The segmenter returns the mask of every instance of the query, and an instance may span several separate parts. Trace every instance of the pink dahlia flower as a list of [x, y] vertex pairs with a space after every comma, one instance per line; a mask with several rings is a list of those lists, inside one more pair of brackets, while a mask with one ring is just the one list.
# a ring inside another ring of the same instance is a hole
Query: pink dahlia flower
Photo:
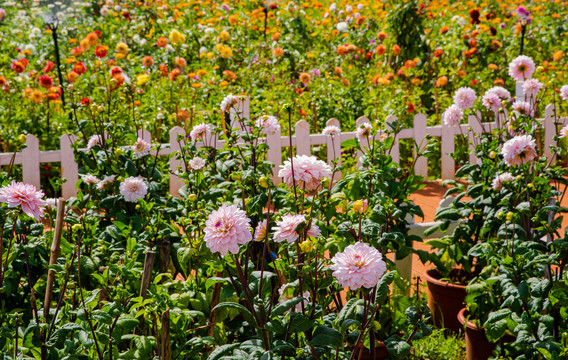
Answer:
[[[295, 215], [284, 215], [281, 220], [276, 222], [277, 226], [273, 229], [275, 230], [274, 235], [274, 242], [281, 242], [285, 240], [289, 243], [295, 242], [300, 236], [300, 235], [296, 230], [299, 225], [306, 222], [305, 216], [301, 214]], [[315, 237], [319, 236], [321, 232], [318, 226], [312, 224], [310, 228], [307, 232], [307, 236]]]
[[258, 242], [260, 241], [264, 241], [266, 237], [267, 229], [268, 225], [268, 221], [269, 220], [265, 219], [258, 223], [258, 224], [256, 228], [255, 229], [254, 236], [254, 240]]
[[97, 185], [100, 181], [97, 177], [91, 174], [86, 174], [88, 175], [81, 175], [82, 180], [87, 184], [90, 185]]
[[330, 126], [328, 126], [323, 129], [322, 134], [328, 136], [332, 136], [339, 135], [341, 132], [339, 127], [332, 125]]
[[533, 106], [529, 103], [525, 101], [515, 101], [512, 106], [514, 112], [518, 115], [524, 115], [532, 117], [534, 116], [534, 111]]
[[146, 183], [141, 178], [135, 177], [129, 177], [120, 184], [119, 189], [121, 194], [127, 202], [136, 202], [140, 199], [145, 197], [148, 191], [148, 187]]
[[104, 142], [104, 140], [102, 136], [98, 135], [94, 135], [90, 137], [87, 144], [87, 150], [91, 150], [92, 149], [96, 146], [101, 146]]
[[476, 99], [476, 95], [474, 90], [468, 87], [460, 87], [456, 92], [453, 98], [454, 104], [462, 110], [470, 109], [473, 105]]
[[544, 86], [539, 80], [535, 79], [527, 79], [523, 84], [523, 91], [526, 96], [531, 97], [536, 97], [543, 87]]
[[534, 139], [529, 135], [520, 135], [513, 138], [507, 141], [503, 146], [501, 153], [503, 156], [504, 160], [507, 165], [512, 166], [523, 164], [528, 162], [532, 160], [537, 156], [536, 147], [536, 143]]
[[568, 125], [563, 126], [559, 132], [559, 136], [560, 138], [564, 138], [568, 137]]
[[113, 184], [115, 180], [116, 176], [117, 175], [112, 175], [110, 176], [106, 176], [100, 181], [98, 183], [96, 187], [99, 190], [104, 190], [111, 187], [111, 184]]
[[442, 117], [443, 124], [446, 126], [454, 127], [459, 125], [461, 120], [463, 117], [463, 113], [460, 107], [454, 104], [453, 104], [445, 111]]
[[492, 188], [497, 191], [501, 190], [505, 182], [512, 182], [516, 179], [515, 178], [511, 173], [508, 172], [497, 175], [492, 182]]
[[250, 219], [246, 217], [246, 212], [233, 205], [223, 205], [218, 210], [212, 211], [205, 224], [206, 226], [204, 230], [205, 235], [204, 238], [206, 245], [212, 253], [219, 252], [223, 257], [229, 252], [237, 255], [239, 251], [239, 244], [243, 245], [252, 240], [252, 235], [250, 231]]
[[255, 126], [261, 129], [261, 132], [265, 135], [271, 135], [276, 133], [281, 130], [281, 128], [277, 118], [273, 116], [272, 116], [265, 115], [258, 118], [255, 124]]
[[201, 140], [205, 140], [207, 138], [211, 136], [212, 126], [209, 124], [202, 123], [194, 126], [191, 132], [190, 131], [190, 136], [193, 141]]
[[333, 264], [329, 268], [333, 271], [333, 275], [341, 286], [346, 287], [350, 287], [351, 290], [355, 290], [361, 287], [372, 288], [375, 286], [386, 271], [386, 264], [382, 259], [381, 253], [376, 249], [362, 242], [357, 242], [356, 244], [347, 246], [344, 251], [335, 255], [331, 260]]
[[495, 86], [487, 90], [486, 94], [491, 93], [495, 94], [496, 95], [502, 100], [507, 100], [511, 98], [510, 92], [504, 88], [500, 86]]
[[568, 102], [568, 85], [563, 85], [560, 89], [560, 97], [564, 100]]
[[37, 220], [40, 220], [41, 215], [43, 214], [46, 203], [42, 198], [46, 195], [40, 190], [36, 190], [35, 186], [21, 182], [12, 181], [12, 183], [1, 188], [0, 189], [0, 202], [7, 203], [9, 208], [14, 208], [18, 206], [21, 206], [22, 211], [31, 217], [33, 217]]
[[372, 125], [369, 123], [363, 123], [357, 128], [356, 133], [356, 137], [361, 144], [366, 140], [367, 140], [372, 137]]
[[519, 81], [523, 81], [530, 78], [534, 72], [536, 68], [534, 61], [529, 57], [524, 55], [520, 55], [512, 61], [509, 65], [509, 74], [514, 80]]
[[499, 111], [499, 110], [502, 106], [502, 102], [499, 96], [495, 93], [489, 91], [484, 94], [484, 95], [482, 99], [482, 104], [487, 108], [495, 112]]
[[136, 142], [131, 148], [137, 158], [142, 158], [148, 155], [149, 155], [151, 148], [151, 144], [150, 144], [141, 138], [138, 138]]
[[313, 156], [303, 155], [293, 157], [293, 173], [292, 170], [292, 164], [290, 160], [285, 161], [280, 170], [278, 176], [283, 178], [284, 182], [290, 187], [293, 187], [295, 178], [296, 187], [304, 187], [308, 191], [317, 189], [324, 177], [331, 179], [332, 174], [331, 167], [323, 161]]
[[224, 114], [230, 112], [231, 107], [235, 106], [238, 102], [238, 98], [237, 97], [230, 94], [223, 99], [220, 105], [221, 110]]

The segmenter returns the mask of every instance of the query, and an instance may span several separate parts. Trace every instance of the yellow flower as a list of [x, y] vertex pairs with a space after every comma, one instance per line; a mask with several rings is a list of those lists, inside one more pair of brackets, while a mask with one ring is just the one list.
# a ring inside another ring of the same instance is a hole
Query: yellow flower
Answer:
[[184, 35], [175, 29], [171, 31], [169, 35], [169, 38], [172, 43], [177, 44], [185, 42], [186, 39]]
[[80, 47], [84, 49], [85, 50], [86, 50], [90, 49], [91, 45], [88, 40], [88, 39], [85, 38], [80, 41]]
[[210, 60], [214, 57], [214, 53], [212, 52], [208, 52], [207, 54], [207, 58]]
[[224, 87], [228, 86], [230, 84], [226, 81], [224, 80], [220, 82], [219, 86]]
[[137, 76], [137, 84], [138, 86], [142, 86], [146, 84], [150, 80], [150, 76], [146, 74], [140, 74], [138, 75]]
[[207, 74], [207, 72], [205, 70], [199, 69], [196, 74], [198, 75], [196, 76], [202, 76]]
[[232, 51], [230, 47], [226, 46], [220, 50], [221, 57], [223, 57], [225, 59], [230, 59], [228, 58], [232, 57]]
[[129, 49], [128, 45], [122, 42], [118, 42], [116, 46], [116, 51], [119, 53], [124, 54], [124, 55], [128, 53]]
[[230, 39], [230, 36], [228, 32], [224, 30], [219, 34], [219, 38], [224, 42]]
[[561, 60], [562, 60], [563, 56], [563, 51], [561, 50], [556, 51], [553, 55], [553, 60], [557, 62]]
[[192, 86], [191, 87], [195, 88], [199, 88], [203, 85], [200, 83], [194, 83], [190, 85]]
[[127, 56], [125, 54], [121, 53], [117, 53], [115, 56], [116, 59], [123, 59]]

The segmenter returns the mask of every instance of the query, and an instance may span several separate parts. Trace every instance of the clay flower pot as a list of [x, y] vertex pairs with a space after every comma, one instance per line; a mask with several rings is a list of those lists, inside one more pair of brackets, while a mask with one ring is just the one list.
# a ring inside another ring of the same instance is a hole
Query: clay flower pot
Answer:
[[[377, 346], [375, 348], [375, 358], [371, 359], [368, 349], [363, 348], [363, 351], [360, 357], [355, 358], [361, 360], [380, 360], [387, 359], [389, 355], [389, 353], [387, 349], [385, 344], [381, 341], [379, 341]], [[355, 349], [355, 351], [359, 351], [363, 346], [361, 343], [360, 346]]]
[[488, 341], [485, 335], [485, 330], [482, 328], [478, 328], [475, 323], [466, 320], [465, 316], [466, 308], [462, 308], [458, 314], [457, 318], [461, 325], [467, 324], [465, 332], [466, 348], [466, 360], [486, 360], [491, 356], [496, 344]]
[[[444, 328], [457, 333], [462, 327], [457, 318], [458, 313], [465, 305], [464, 303], [466, 294], [465, 285], [460, 285], [440, 280], [443, 276], [435, 269], [429, 269], [425, 275], [430, 295], [428, 298], [428, 305], [432, 313], [434, 324], [439, 328]], [[458, 272], [458, 268], [451, 271]]]

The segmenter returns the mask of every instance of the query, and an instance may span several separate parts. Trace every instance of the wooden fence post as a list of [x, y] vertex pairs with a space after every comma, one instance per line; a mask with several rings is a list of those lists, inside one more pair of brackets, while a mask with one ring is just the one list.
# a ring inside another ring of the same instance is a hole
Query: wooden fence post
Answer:
[[[363, 116], [359, 117], [356, 121], [356, 132], [360, 127], [360, 126], [366, 123], [370, 123], [369, 119], [367, 117]], [[358, 150], [357, 153], [357, 167], [361, 167], [362, 163], [360, 159], [363, 155], [363, 152]], [[362, 148], [370, 146], [369, 142], [365, 139], [361, 145]], [[373, 138], [371, 135], [369, 138], [370, 142], [371, 140], [372, 142]]]
[[147, 130], [143, 129], [139, 129], [137, 132], [137, 137], [151, 144], [152, 140], [152, 136], [150, 132]]
[[[337, 167], [341, 166], [341, 138], [340, 133], [336, 135], [328, 135], [326, 140], [327, 156], [327, 163], [333, 167], [333, 161], [337, 159]], [[337, 126], [340, 130], [340, 123], [337, 119], [333, 118], [326, 121], [326, 126]], [[341, 172], [339, 171], [333, 175], [334, 180], [340, 180], [342, 176]]]
[[149, 287], [151, 280], [155, 254], [157, 254], [153, 251], [148, 251], [145, 256], [145, 260], [144, 262], [142, 278], [141, 280], [140, 295], [145, 300], [147, 296], [147, 291]]
[[281, 131], [279, 128], [274, 134], [270, 134], [266, 136], [266, 142], [268, 146], [267, 155], [267, 161], [274, 163], [272, 178], [273, 184], [279, 184], [281, 181], [278, 175], [282, 161]]
[[26, 137], [26, 147], [22, 151], [23, 158], [22, 162], [23, 178], [23, 182], [29, 184], [33, 185], [39, 190], [41, 185], [40, 172], [40, 160], [39, 141], [37, 137], [33, 135], [29, 134]]
[[553, 154], [550, 146], [556, 146], [556, 142], [554, 140], [554, 136], [557, 135], [556, 113], [556, 109], [553, 104], [549, 104], [545, 109], [543, 124], [544, 128], [544, 155], [551, 161]]
[[[420, 113], [415, 115], [414, 120], [414, 131], [415, 151], [415, 156], [426, 146], [425, 139], [427, 132], [427, 119], [425, 115]], [[415, 174], [423, 176], [425, 181], [428, 180], [428, 165], [426, 157], [422, 156], [416, 159]]]
[[476, 142], [479, 141], [479, 136], [483, 133], [483, 129], [479, 119], [481, 119], [481, 114], [478, 112], [477, 116], [471, 115], [468, 118], [468, 123], [472, 130], [468, 132], [469, 148], [469, 162], [472, 164], [478, 164], [480, 160], [476, 157], [475, 150]]
[[310, 127], [308, 123], [304, 120], [299, 120], [295, 125], [296, 152], [296, 156], [301, 155], [306, 155], [310, 156], [311, 154], [310, 131]]
[[177, 139], [178, 135], [185, 136], [185, 132], [183, 128], [176, 126], [170, 130], [170, 148], [172, 152], [172, 156], [170, 160], [170, 194], [174, 197], [180, 198], [179, 191], [183, 186], [183, 183], [177, 175], [175, 175], [178, 171], [178, 167], [181, 167], [181, 171], [186, 171], [186, 170], [179, 155], [173, 155], [173, 153], [180, 150], [180, 144]]
[[60, 147], [61, 175], [62, 179], [66, 180], [62, 185], [62, 198], [68, 199], [77, 195], [77, 190], [76, 186], [79, 179], [79, 173], [78, 164], [75, 162], [74, 151], [71, 145], [76, 141], [76, 135], [65, 134], [60, 137]]
[[442, 179], [453, 179], [455, 176], [455, 160], [450, 154], [454, 153], [455, 149], [455, 131], [456, 127], [451, 126], [447, 126], [442, 123], [441, 144], [441, 163]]

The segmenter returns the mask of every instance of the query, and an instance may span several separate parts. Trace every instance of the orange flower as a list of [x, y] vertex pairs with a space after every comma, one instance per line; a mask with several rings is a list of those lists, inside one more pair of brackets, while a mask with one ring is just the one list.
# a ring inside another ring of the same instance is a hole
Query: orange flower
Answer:
[[406, 112], [407, 111], [409, 113], [413, 113], [415, 111], [415, 107], [414, 104], [411, 103], [407, 104]]
[[91, 46], [87, 38], [80, 40], [80, 46], [84, 51], [89, 50]]
[[98, 44], [99, 39], [96, 33], [92, 32], [93, 33], [89, 33], [86, 38], [90, 46], [94, 46]]
[[350, 85], [350, 83], [348, 79], [344, 78], [342, 78], [341, 81], [343, 85], [348, 86]]
[[165, 77], [168, 76], [169, 72], [167, 66], [164, 64], [160, 64], [160, 69], [161, 75]]
[[442, 76], [437, 79], [436, 84], [437, 87], [443, 87], [447, 84], [448, 80], [448, 78], [446, 76]]
[[406, 67], [408, 69], [412, 69], [416, 67], [416, 62], [412, 60], [407, 60], [405, 63], [404, 67]]
[[180, 71], [177, 67], [176, 69], [174, 69], [170, 72], [168, 78], [169, 76], [170, 81], [175, 82], [176, 82], [178, 77], [181, 73], [181, 69]]
[[356, 21], [358, 25], [362, 25], [366, 18], [365, 16], [361, 16], [359, 17], [358, 17]]
[[273, 49], [273, 56], [278, 58], [279, 57], [283, 56], [284, 54], [284, 50], [282, 48], [278, 47], [277, 47]]
[[380, 44], [376, 47], [375, 52], [378, 55], [384, 55], [386, 52], [386, 47], [382, 44]]
[[400, 54], [401, 50], [402, 49], [398, 46], [400, 45], [394, 44], [396, 45], [393, 45], [392, 49], [392, 53], [396, 56]]
[[334, 73], [339, 76], [341, 76], [343, 73], [343, 69], [342, 71], [341, 67], [335, 67], [334, 69]]
[[280, 37], [280, 33], [278, 32], [274, 33], [272, 36], [272, 40], [274, 41], [278, 41]]
[[411, 81], [411, 83], [416, 86], [417, 86], [421, 84], [421, 80], [418, 78], [413, 78]]
[[30, 98], [34, 103], [38, 104], [42, 102], [44, 97], [43, 93], [41, 91], [37, 90], [33, 90], [30, 95]]
[[440, 30], [440, 34], [444, 34], [448, 32], [449, 31], [449, 27], [447, 26], [443, 26]]
[[74, 83], [79, 77], [79, 75], [78, 73], [74, 71], [69, 71], [67, 75], [67, 79], [70, 83]]
[[395, 73], [388, 73], [385, 75], [385, 79], [389, 80], [389, 81], [393, 80], [395, 75], [393, 74]]
[[79, 75], [83, 74], [86, 70], [86, 68], [82, 62], [79, 62], [74, 65], [73, 71], [79, 74]]
[[83, 54], [84, 50], [82, 47], [76, 47], [72, 49], [71, 52], [72, 55], [77, 57]]
[[443, 50], [441, 49], [436, 49], [434, 52], [434, 57], [439, 58], [441, 58], [443, 54]]
[[157, 46], [161, 48], [163, 48], [168, 45], [169, 40], [165, 37], [161, 37], [157, 39]]
[[186, 67], [187, 63], [185, 59], [181, 57], [177, 57], [176, 56], [175, 61], [176, 66], [182, 69]]
[[300, 108], [300, 112], [299, 110], [301, 116], [304, 117], [308, 116], [307, 115], [307, 112], [305, 110], [301, 109]]
[[302, 95], [304, 91], [302, 88], [298, 88], [295, 90], [296, 94], [301, 95]]
[[230, 84], [226, 81], [224, 80], [220, 82], [219, 85], [219, 86], [224, 87], [228, 86]]
[[237, 79], [237, 75], [233, 72], [229, 70], [225, 70], [223, 73], [228, 79], [229, 81], [233, 81]]
[[300, 74], [299, 79], [301, 82], [306, 84], [310, 82], [311, 78], [311, 76], [306, 72], [304, 72]]
[[142, 59], [142, 63], [144, 67], [151, 67], [154, 63], [154, 61], [152, 57], [150, 56], [146, 56]]
[[489, 64], [488, 67], [490, 69], [494, 71], [498, 70], [498, 69], [497, 65], [493, 64]]
[[378, 34], [378, 39], [382, 41], [386, 39], [387, 35], [386, 32], [382, 31], [381, 30]]
[[0, 87], [4, 87], [6, 85], [7, 81], [7, 80], [4, 76], [0, 76]]
[[494, 80], [494, 85], [497, 86], [504, 86], [505, 84], [504, 80], [499, 78]]
[[554, 62], [555, 61], [557, 62], [561, 60], [562, 60], [563, 56], [564, 55], [562, 50], [559, 50], [555, 52], [552, 57]]

